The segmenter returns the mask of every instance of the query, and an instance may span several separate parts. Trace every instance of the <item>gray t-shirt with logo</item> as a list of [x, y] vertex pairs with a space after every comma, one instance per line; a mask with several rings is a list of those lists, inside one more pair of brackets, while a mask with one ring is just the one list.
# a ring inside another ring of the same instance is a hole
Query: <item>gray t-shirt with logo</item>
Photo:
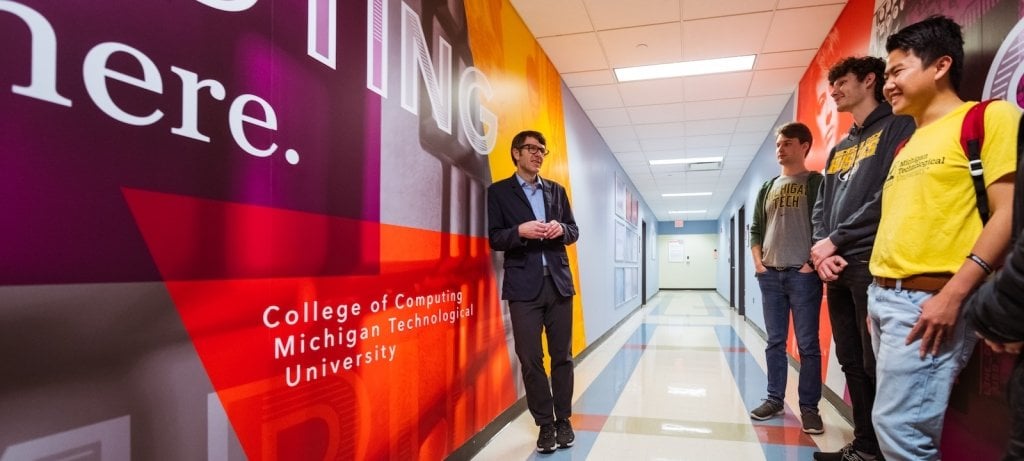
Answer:
[[803, 265], [809, 258], [809, 253], [812, 242], [812, 232], [809, 220], [809, 210], [814, 204], [808, 203], [807, 190], [807, 182], [810, 171], [792, 176], [780, 176], [776, 178], [766, 196], [764, 208], [766, 218], [764, 240], [762, 246], [762, 258], [764, 265], [774, 267], [790, 267]]

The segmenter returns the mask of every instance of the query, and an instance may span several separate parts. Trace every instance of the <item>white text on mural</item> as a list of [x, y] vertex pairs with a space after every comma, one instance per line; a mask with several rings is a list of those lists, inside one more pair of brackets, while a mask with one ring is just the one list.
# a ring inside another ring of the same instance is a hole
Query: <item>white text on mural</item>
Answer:
[[292, 387], [375, 364], [392, 362], [396, 359], [401, 335], [412, 330], [439, 325], [453, 325], [460, 320], [474, 316], [474, 305], [463, 306], [463, 292], [446, 289], [426, 294], [408, 295], [404, 293], [384, 294], [366, 304], [358, 302], [334, 302], [316, 299], [303, 301], [295, 306], [268, 305], [261, 311], [261, 324], [270, 334], [270, 347], [275, 361], [284, 362], [284, 378], [287, 386]]

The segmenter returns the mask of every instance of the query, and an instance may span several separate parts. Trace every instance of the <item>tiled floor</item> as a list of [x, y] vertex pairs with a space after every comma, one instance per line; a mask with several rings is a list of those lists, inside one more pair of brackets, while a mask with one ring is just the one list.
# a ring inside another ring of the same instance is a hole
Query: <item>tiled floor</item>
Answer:
[[476, 460], [707, 460], [718, 461], [751, 460], [810, 460], [817, 449], [837, 450], [852, 438], [851, 427], [824, 398], [820, 407], [826, 431], [823, 435], [810, 436], [801, 432], [796, 402], [797, 373], [790, 369], [785, 416], [762, 422], [752, 421], [747, 413], [764, 397], [766, 385], [763, 339], [714, 292], [673, 291], [661, 292], [623, 323], [608, 339], [576, 365], [573, 425], [577, 435], [575, 446], [549, 455], [535, 453], [537, 429], [526, 412], [500, 431], [477, 456]]

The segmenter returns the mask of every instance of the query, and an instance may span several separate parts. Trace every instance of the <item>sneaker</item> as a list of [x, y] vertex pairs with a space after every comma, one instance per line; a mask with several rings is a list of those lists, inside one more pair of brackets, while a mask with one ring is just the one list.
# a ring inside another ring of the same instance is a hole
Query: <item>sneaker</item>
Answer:
[[537, 452], [546, 454], [554, 452], [556, 448], [556, 432], [554, 424], [544, 424], [540, 426], [540, 430], [537, 442]]
[[846, 445], [836, 452], [816, 452], [812, 454], [815, 461], [843, 461], [847, 456], [847, 454], [851, 452], [856, 453], [851, 443]]
[[822, 420], [816, 409], [806, 409], [801, 409], [802, 431], [808, 434], [820, 434], [824, 433], [824, 429]]
[[814, 460], [819, 461], [868, 461], [881, 459], [876, 457], [869, 459], [862, 456], [858, 451], [854, 449], [851, 442], [836, 452], [816, 452], [813, 454]]
[[570, 421], [567, 419], [560, 419], [555, 422], [555, 428], [556, 432], [555, 439], [559, 448], [567, 448], [573, 446], [575, 437]]
[[763, 403], [757, 408], [750, 412], [750, 418], [758, 420], [766, 420], [784, 413], [784, 407], [781, 402], [770, 399], [765, 399]]

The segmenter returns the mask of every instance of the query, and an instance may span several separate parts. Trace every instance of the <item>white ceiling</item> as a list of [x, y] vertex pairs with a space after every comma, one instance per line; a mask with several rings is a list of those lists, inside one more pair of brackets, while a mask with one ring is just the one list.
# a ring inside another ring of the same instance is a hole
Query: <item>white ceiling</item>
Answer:
[[[513, 0], [513, 4], [659, 221], [717, 219], [763, 141], [773, 133], [774, 123], [847, 2], [844, 0]], [[612, 68], [744, 55], [757, 54], [753, 71], [689, 77], [617, 83]], [[724, 156], [721, 170], [689, 171], [686, 165], [649, 165], [651, 159]], [[711, 196], [664, 198], [662, 193], [711, 192]], [[698, 210], [708, 210], [697, 214], [669, 214], [670, 210]]]

